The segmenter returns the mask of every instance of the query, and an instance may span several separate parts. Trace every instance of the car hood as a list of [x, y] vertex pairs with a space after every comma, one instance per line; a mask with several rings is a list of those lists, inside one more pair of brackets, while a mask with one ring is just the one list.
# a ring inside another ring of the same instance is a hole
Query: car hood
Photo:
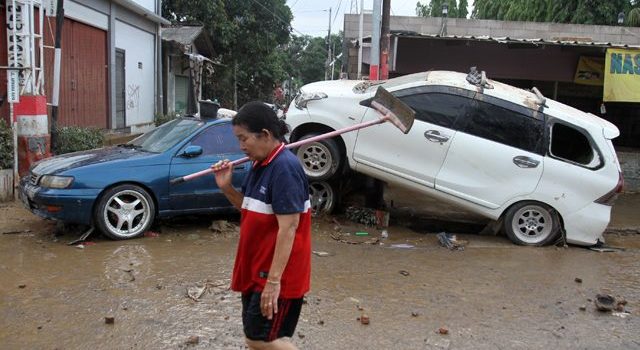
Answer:
[[34, 173], [39, 175], [48, 174], [56, 174], [64, 171], [89, 165], [119, 160], [153, 156], [155, 153], [145, 152], [129, 148], [115, 146], [91, 150], [71, 153], [52, 157], [42, 160], [34, 165], [31, 170]]
[[366, 88], [371, 84], [367, 81], [357, 80], [334, 80], [330, 81], [321, 81], [308, 84], [302, 87], [301, 90], [305, 93], [310, 93], [321, 92], [327, 94], [328, 97], [351, 97], [364, 99], [363, 95], [366, 91]]

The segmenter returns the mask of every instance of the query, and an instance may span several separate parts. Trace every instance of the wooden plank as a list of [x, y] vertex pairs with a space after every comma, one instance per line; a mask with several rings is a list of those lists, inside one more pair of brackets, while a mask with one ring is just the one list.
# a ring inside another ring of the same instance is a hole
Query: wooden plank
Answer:
[[14, 197], [13, 169], [2, 169], [0, 172], [0, 202], [13, 201]]

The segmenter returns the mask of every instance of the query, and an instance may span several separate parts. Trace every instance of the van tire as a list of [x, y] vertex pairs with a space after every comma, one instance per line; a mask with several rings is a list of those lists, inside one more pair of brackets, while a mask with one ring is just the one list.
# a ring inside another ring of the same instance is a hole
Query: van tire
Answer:
[[508, 238], [514, 243], [518, 245], [535, 246], [543, 246], [555, 241], [560, 231], [560, 221], [559, 216], [556, 210], [545, 204], [534, 201], [522, 201], [511, 206], [505, 213], [503, 225], [503, 229]]

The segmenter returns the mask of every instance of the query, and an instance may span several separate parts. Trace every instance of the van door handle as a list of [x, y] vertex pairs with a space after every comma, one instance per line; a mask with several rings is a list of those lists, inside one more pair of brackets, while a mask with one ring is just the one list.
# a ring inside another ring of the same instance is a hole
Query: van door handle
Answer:
[[430, 141], [435, 142], [443, 143], [448, 141], [450, 137], [446, 135], [442, 134], [440, 134], [440, 132], [436, 130], [428, 130], [424, 132], [424, 137]]
[[521, 168], [535, 168], [539, 165], [540, 161], [531, 158], [526, 156], [517, 156], [513, 158], [513, 163], [516, 165]]

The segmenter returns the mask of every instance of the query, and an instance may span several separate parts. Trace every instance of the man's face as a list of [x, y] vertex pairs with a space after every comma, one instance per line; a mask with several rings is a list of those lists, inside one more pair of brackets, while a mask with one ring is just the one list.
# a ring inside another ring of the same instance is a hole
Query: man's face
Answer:
[[262, 161], [267, 157], [272, 148], [270, 141], [270, 133], [266, 130], [264, 130], [260, 133], [254, 133], [250, 131], [243, 125], [233, 125], [233, 131], [240, 143], [241, 150], [253, 161]]

